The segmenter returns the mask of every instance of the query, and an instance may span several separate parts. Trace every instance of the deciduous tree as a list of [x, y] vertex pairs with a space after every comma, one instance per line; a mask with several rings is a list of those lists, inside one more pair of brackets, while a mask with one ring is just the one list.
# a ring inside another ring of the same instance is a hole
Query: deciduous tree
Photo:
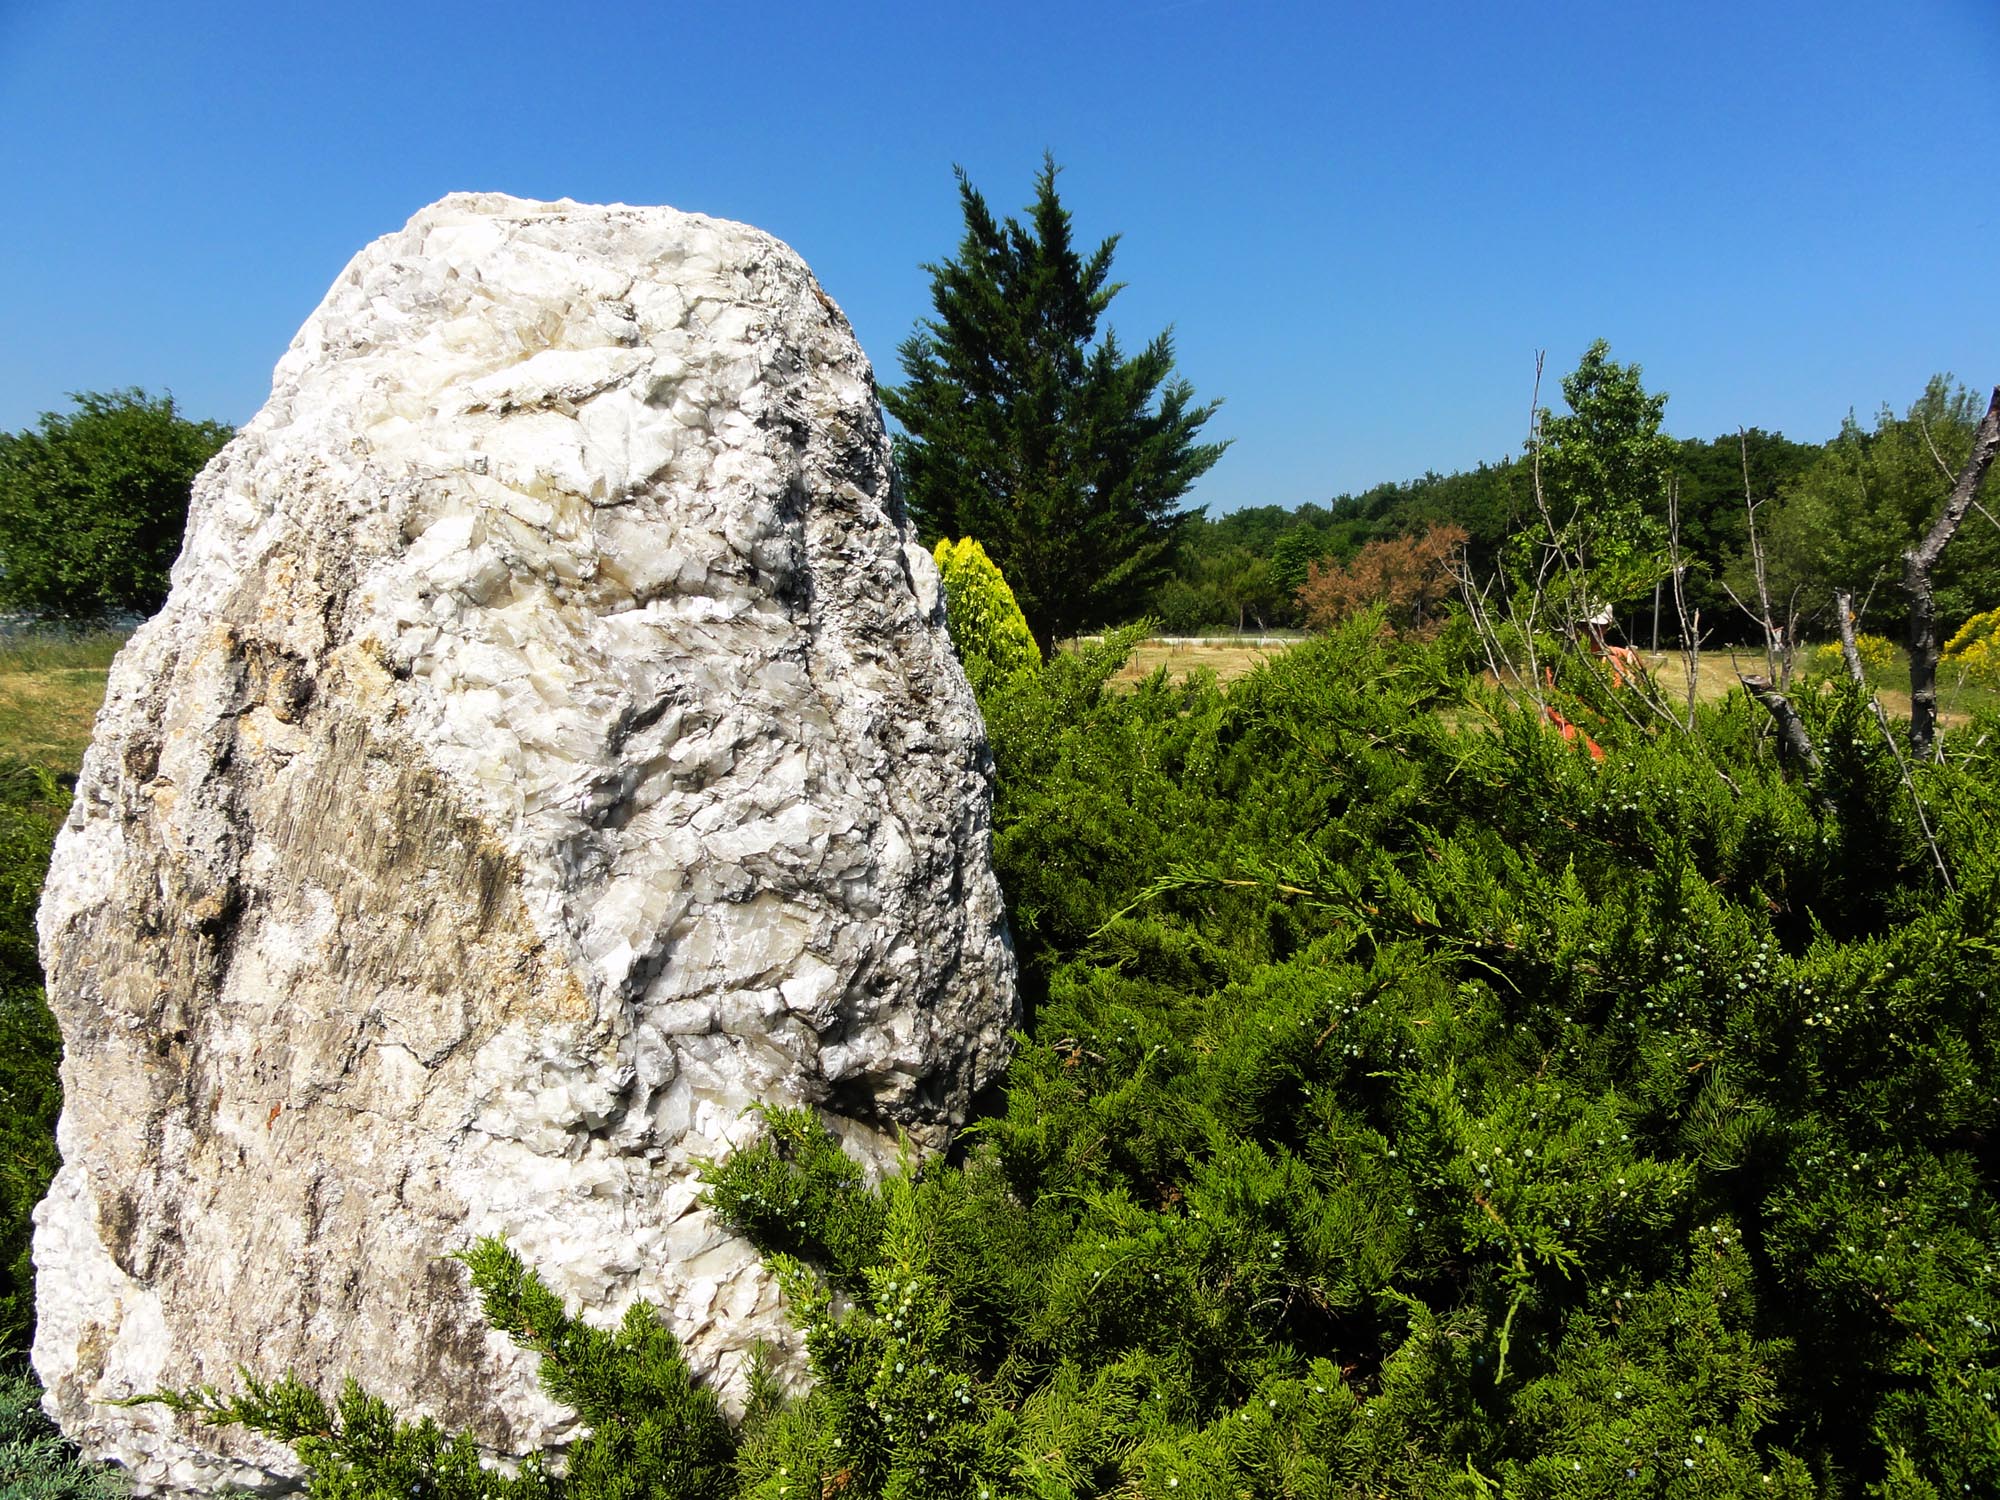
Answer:
[[[1901, 415], [1884, 405], [1870, 428], [1849, 414], [1839, 434], [1805, 471], [1783, 487], [1764, 541], [1770, 566], [1801, 590], [1808, 610], [1826, 609], [1836, 592], [1850, 593], [1865, 625], [1896, 636], [1908, 633], [1910, 600], [1904, 587], [1903, 553], [1918, 544], [1939, 513], [1959, 471], [1970, 455], [1983, 403], [1949, 375], [1936, 375]], [[1942, 557], [1932, 579], [1938, 630], [1947, 637], [1968, 617], [2000, 600], [2000, 529], [1979, 516]]]
[[1431, 525], [1422, 536], [1380, 540], [1365, 545], [1350, 562], [1316, 561], [1309, 566], [1307, 580], [1298, 592], [1308, 627], [1327, 630], [1355, 613], [1378, 604], [1385, 607], [1389, 622], [1396, 628], [1420, 632], [1434, 622], [1437, 611], [1454, 586], [1451, 565], [1467, 541], [1465, 529], [1448, 523]]
[[155, 398], [136, 388], [108, 393], [80, 392], [70, 413], [44, 413], [36, 430], [0, 435], [0, 607], [58, 619], [154, 612], [165, 599], [169, 570], [180, 549], [193, 478], [233, 433], [227, 425], [181, 417], [170, 394]]
[[1904, 586], [1910, 601], [1911, 740], [1913, 751], [1920, 756], [1930, 753], [1936, 723], [1937, 605], [1932, 577], [1973, 503], [1996, 456], [2000, 454], [2000, 386], [1995, 386], [1986, 412], [1975, 432], [1967, 455], [1938, 514], [1926, 529], [1922, 539], [1903, 553]]
[[1548, 573], [1552, 589], [1577, 622], [1597, 617], [1603, 609], [1630, 602], [1653, 588], [1666, 572], [1665, 501], [1676, 445], [1660, 430], [1667, 396], [1645, 391], [1639, 366], [1611, 360], [1607, 341], [1599, 339], [1585, 353], [1576, 369], [1561, 381], [1568, 413], [1539, 412], [1536, 432], [1545, 534], [1536, 539], [1536, 550], [1554, 549], [1562, 564]]

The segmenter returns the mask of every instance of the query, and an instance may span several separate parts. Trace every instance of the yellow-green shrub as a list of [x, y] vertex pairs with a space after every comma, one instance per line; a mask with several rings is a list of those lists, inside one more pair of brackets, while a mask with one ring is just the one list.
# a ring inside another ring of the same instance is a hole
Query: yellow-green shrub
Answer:
[[982, 704], [990, 692], [1023, 671], [1039, 669], [1042, 656], [1010, 586], [977, 540], [969, 537], [956, 542], [941, 539], [934, 552], [946, 598], [948, 627], [971, 686]]

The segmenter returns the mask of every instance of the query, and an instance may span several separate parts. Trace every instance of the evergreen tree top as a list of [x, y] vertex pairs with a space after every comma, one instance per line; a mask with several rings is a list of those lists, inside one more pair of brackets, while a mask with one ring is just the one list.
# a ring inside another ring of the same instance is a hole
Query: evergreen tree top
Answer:
[[885, 407], [905, 430], [897, 445], [906, 499], [924, 538], [975, 537], [1012, 582], [1029, 625], [1045, 651], [1058, 638], [1136, 614], [1170, 568], [1180, 529], [1188, 517], [1177, 501], [1221, 457], [1225, 444], [1195, 441], [1219, 403], [1197, 404], [1190, 384], [1175, 378], [1171, 333], [1165, 330], [1132, 356], [1100, 321], [1122, 285], [1109, 279], [1117, 235], [1083, 254], [1056, 188], [1058, 166], [1046, 156], [1025, 221], [998, 218], [961, 169], [957, 174], [965, 231], [955, 258], [930, 265], [933, 312], [899, 348], [907, 383], [881, 392]]

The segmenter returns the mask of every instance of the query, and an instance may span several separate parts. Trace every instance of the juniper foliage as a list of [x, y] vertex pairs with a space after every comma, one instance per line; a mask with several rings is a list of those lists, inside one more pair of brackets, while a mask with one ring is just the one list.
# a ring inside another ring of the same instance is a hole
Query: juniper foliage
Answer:
[[738, 1174], [793, 1204], [836, 1200], [851, 1223], [844, 1168], [801, 1147], [811, 1121], [788, 1116], [785, 1175], [765, 1149], [722, 1165], [713, 1202], [766, 1244], [807, 1327], [816, 1389], [743, 1450], [744, 1493], [895, 1495], [1948, 1495], [2000, 1488], [1993, 1136], [2000, 1071], [1993, 1007], [2000, 788], [1975, 730], [1947, 764], [1918, 771], [1955, 889], [1933, 871], [1887, 745], [1842, 683], [1801, 703], [1824, 750], [1822, 784], [1791, 779], [1747, 704], [1709, 711], [1695, 742], [1626, 719], [1582, 676], [1560, 702], [1607, 750], [1601, 763], [1474, 683], [1456, 637], [1392, 644], [1365, 618], [1223, 692], [1210, 680], [1103, 692], [1119, 648], [1064, 657], [986, 702], [1001, 780], [995, 844], [1038, 1012], [1012, 1066], [1005, 1112], [972, 1128], [964, 1160], [881, 1185], [884, 1232], [872, 1266], [814, 1252], [815, 1212], [794, 1212], [782, 1245], [727, 1203]]
[[126, 1490], [112, 1470], [82, 1462], [75, 1449], [40, 1409], [41, 1387], [23, 1369], [0, 1368], [0, 1495], [10, 1500], [117, 1500]]
[[1602, 677], [1557, 671], [1548, 694], [1605, 752], [1599, 760], [1471, 675], [1464, 631], [1393, 641], [1364, 615], [1224, 691], [1209, 677], [1107, 690], [1132, 639], [1118, 635], [987, 686], [984, 704], [999, 772], [995, 846], [1033, 1007], [998, 1111], [970, 1127], [951, 1158], [911, 1162], [872, 1188], [810, 1112], [767, 1111], [762, 1141], [709, 1168], [708, 1203], [764, 1250], [804, 1331], [812, 1385], [789, 1402], [759, 1373], [748, 1419], [732, 1438], [681, 1375], [604, 1378], [630, 1348], [656, 1367], [671, 1353], [658, 1330], [584, 1331], [496, 1247], [473, 1263], [492, 1318], [559, 1368], [551, 1389], [596, 1416], [606, 1457], [482, 1478], [444, 1435], [395, 1423], [355, 1391], [329, 1409], [280, 1384], [214, 1414], [291, 1424], [323, 1495], [386, 1495], [405, 1478], [469, 1497], [654, 1492], [671, 1453], [694, 1493], [763, 1497], [1239, 1497], [1949, 1496], [2000, 1492], [1999, 1038], [1992, 997], [2000, 946], [2000, 796], [1988, 719], [1910, 770], [1950, 879], [1939, 873], [1892, 751], [1854, 687], [1836, 680], [1797, 697], [1821, 755], [1812, 780], [1779, 761], [1763, 714], [1739, 698], [1703, 712], [1692, 736], [1623, 713]]
[[206, 1387], [146, 1397], [215, 1425], [242, 1425], [293, 1445], [311, 1475], [309, 1493], [316, 1500], [687, 1500], [713, 1500], [728, 1493], [735, 1440], [710, 1391], [695, 1384], [675, 1339], [648, 1303], [634, 1303], [616, 1333], [598, 1329], [569, 1314], [558, 1297], [505, 1244], [489, 1237], [463, 1256], [488, 1323], [540, 1357], [539, 1378], [548, 1394], [576, 1410], [591, 1429], [556, 1466], [532, 1457], [513, 1475], [482, 1466], [470, 1434], [447, 1434], [428, 1418], [409, 1422], [350, 1380], [333, 1403], [290, 1375], [268, 1384], [245, 1371], [240, 1393]]

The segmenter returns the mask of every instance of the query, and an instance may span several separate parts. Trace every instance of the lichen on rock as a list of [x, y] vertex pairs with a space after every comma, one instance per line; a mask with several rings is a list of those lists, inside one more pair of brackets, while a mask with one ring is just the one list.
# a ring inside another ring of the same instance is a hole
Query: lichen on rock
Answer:
[[356, 256], [278, 365], [271, 400], [200, 478], [170, 601], [120, 655], [43, 899], [42, 949], [65, 1042], [62, 1170], [37, 1218], [38, 1370], [65, 1430], [153, 1486], [285, 1483], [292, 1461], [271, 1444], [108, 1403], [155, 1388], [230, 1381], [241, 1364], [330, 1387], [347, 1374], [506, 1453], [564, 1440], [574, 1419], [539, 1393], [525, 1358], [483, 1327], [451, 1251], [498, 1233], [595, 1320], [643, 1296], [663, 1307], [697, 1370], [729, 1391], [753, 1342], [792, 1340], [758, 1257], [703, 1210], [693, 1166], [753, 1132], [752, 1102], [816, 1105], [865, 1162], [886, 1165], [901, 1132], [935, 1143], [1001, 1063], [1016, 1008], [1011, 950], [989, 855], [990, 770], [976, 709], [945, 634], [935, 572], [896, 504], [871, 370], [844, 318], [791, 250], [754, 229], [673, 211], [454, 195]]

